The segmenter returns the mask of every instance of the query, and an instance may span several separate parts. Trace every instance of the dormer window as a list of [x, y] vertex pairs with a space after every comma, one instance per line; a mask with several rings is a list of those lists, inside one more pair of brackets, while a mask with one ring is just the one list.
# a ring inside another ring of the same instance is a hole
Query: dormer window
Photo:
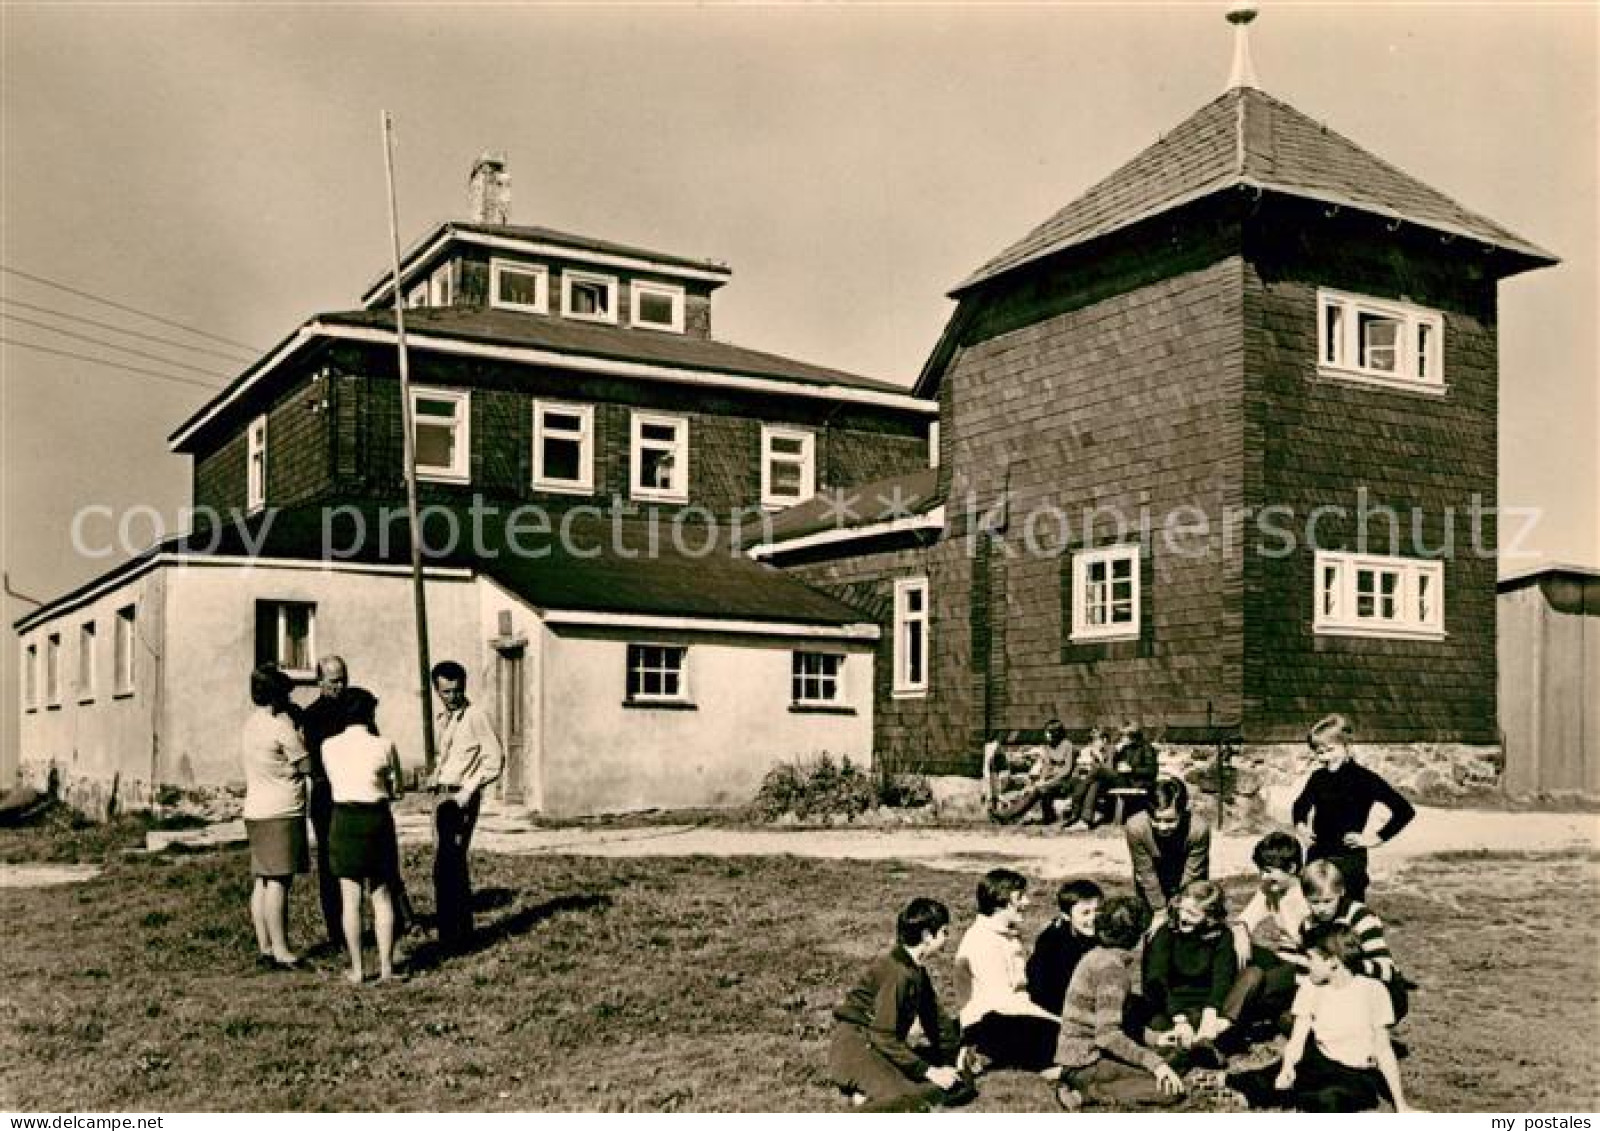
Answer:
[[1398, 301], [1381, 300], [1323, 289], [1318, 292], [1319, 335], [1319, 373], [1339, 379], [1389, 386], [1443, 392], [1443, 319], [1441, 313]]
[[435, 307], [447, 307], [453, 305], [454, 293], [454, 283], [452, 265], [449, 261], [438, 266], [429, 277], [429, 305]]
[[490, 303], [494, 307], [524, 312], [543, 314], [548, 311], [548, 270], [540, 265], [523, 264], [501, 259], [492, 259], [490, 265]]
[[616, 323], [617, 281], [614, 277], [577, 271], [563, 271], [563, 310], [567, 317], [579, 320], [609, 323]]
[[631, 285], [632, 324], [636, 327], [682, 333], [684, 328], [684, 311], [685, 295], [682, 287], [648, 281], [634, 280]]

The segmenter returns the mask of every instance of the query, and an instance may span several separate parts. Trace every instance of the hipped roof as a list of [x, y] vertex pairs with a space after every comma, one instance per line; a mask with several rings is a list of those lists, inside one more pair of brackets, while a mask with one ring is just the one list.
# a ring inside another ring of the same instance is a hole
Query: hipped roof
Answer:
[[1251, 87], [1236, 87], [1209, 103], [1134, 158], [974, 272], [951, 292], [952, 297], [1027, 265], [1206, 196], [1240, 186], [1323, 202], [1433, 229], [1445, 235], [1471, 238], [1525, 260], [1518, 269], [1557, 262], [1556, 257], [1419, 181], [1285, 103]]

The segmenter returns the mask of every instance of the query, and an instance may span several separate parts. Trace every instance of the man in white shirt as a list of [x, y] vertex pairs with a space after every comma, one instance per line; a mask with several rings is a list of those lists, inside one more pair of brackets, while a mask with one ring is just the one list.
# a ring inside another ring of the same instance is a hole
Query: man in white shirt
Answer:
[[430, 676], [442, 707], [434, 719], [438, 764], [428, 784], [436, 796], [434, 816], [436, 846], [434, 877], [438, 939], [446, 948], [460, 948], [469, 941], [472, 931], [471, 894], [468, 855], [484, 789], [500, 777], [504, 761], [503, 749], [486, 713], [466, 698], [466, 671], [458, 662], [445, 660], [433, 666]]

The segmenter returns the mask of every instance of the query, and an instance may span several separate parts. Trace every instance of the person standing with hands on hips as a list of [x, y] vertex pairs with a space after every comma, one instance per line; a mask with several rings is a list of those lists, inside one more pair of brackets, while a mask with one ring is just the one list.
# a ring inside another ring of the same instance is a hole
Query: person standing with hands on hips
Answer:
[[[1350, 748], [1352, 727], [1343, 714], [1330, 714], [1316, 723], [1309, 732], [1308, 743], [1319, 763], [1293, 804], [1291, 816], [1297, 832], [1308, 844], [1307, 863], [1323, 859], [1333, 862], [1344, 879], [1346, 892], [1352, 900], [1364, 901], [1368, 883], [1368, 850], [1392, 840], [1415, 818], [1415, 808], [1380, 775], [1354, 761]], [[1374, 803], [1388, 812], [1388, 820], [1374, 832], [1367, 832]]]
[[501, 776], [504, 760], [503, 749], [486, 713], [466, 697], [467, 673], [460, 663], [449, 660], [434, 665], [429, 675], [442, 708], [434, 718], [438, 765], [426, 784], [435, 795], [434, 820], [436, 846], [434, 878], [438, 939], [445, 948], [460, 948], [469, 941], [472, 931], [471, 890], [468, 861], [471, 839], [479, 813], [483, 791]]

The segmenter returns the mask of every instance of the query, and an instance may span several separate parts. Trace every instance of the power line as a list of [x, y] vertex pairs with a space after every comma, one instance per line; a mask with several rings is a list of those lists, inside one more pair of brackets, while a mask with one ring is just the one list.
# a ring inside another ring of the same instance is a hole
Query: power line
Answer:
[[215, 392], [220, 386], [214, 384], [163, 372], [124, 365], [113, 361], [13, 339], [0, 335], [0, 344], [10, 345], [91, 363], [172, 382], [196, 386]]
[[1, 264], [0, 271], [83, 298], [152, 320], [217, 342], [249, 351], [254, 354], [264, 352], [258, 347], [215, 335], [203, 330], [84, 291]]
[[111, 342], [92, 336], [52, 326], [47, 323], [12, 314], [5, 314], [3, 319], [24, 325], [43, 329], [75, 340], [116, 350], [144, 359], [188, 370], [221, 380], [227, 380], [225, 376], [190, 364], [174, 361], [160, 355]]
[[28, 303], [18, 299], [0, 296], [0, 305], [8, 305], [80, 323], [140, 339], [218, 358], [241, 365], [252, 358], [242, 358], [236, 353], [227, 353], [207, 347], [189, 344], [156, 335], [148, 334], [52, 308]]

